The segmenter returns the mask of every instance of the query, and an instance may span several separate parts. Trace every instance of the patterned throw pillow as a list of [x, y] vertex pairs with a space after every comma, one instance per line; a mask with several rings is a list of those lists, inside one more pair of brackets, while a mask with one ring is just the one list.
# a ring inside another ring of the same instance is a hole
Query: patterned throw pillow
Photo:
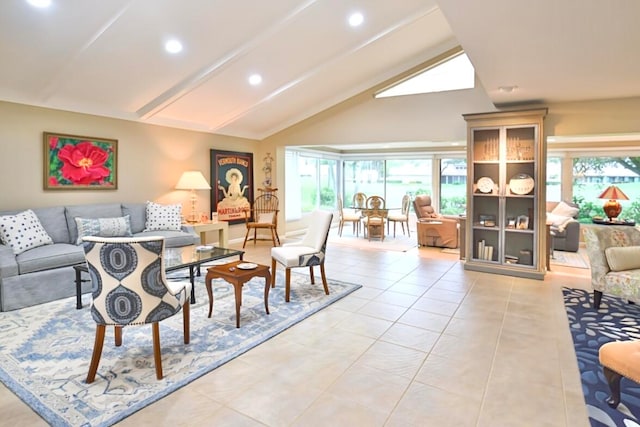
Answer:
[[74, 218], [78, 229], [78, 238], [76, 244], [81, 244], [83, 237], [87, 236], [110, 237], [128, 237], [132, 236], [130, 221], [130, 215], [123, 216], [125, 217], [103, 218], [84, 218], [76, 217]]
[[54, 243], [41, 224], [35, 213], [31, 210], [27, 210], [16, 215], [0, 216], [0, 239], [6, 245], [10, 246], [15, 254], [17, 255], [29, 249]]
[[181, 210], [182, 206], [180, 204], [172, 205], [164, 205], [151, 202], [147, 202], [146, 211], [146, 220], [145, 231], [170, 230], [177, 231], [181, 231]]

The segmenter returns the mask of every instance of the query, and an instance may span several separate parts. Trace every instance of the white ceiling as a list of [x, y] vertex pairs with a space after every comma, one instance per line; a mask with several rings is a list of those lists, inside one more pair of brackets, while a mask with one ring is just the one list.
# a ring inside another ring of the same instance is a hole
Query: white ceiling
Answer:
[[[48, 10], [33, 9], [25, 0], [1, 0], [0, 5], [0, 100], [256, 139], [262, 139], [357, 94], [367, 90], [460, 43], [476, 68], [477, 75], [495, 105], [536, 101], [547, 102], [640, 96], [640, 26], [635, 22], [640, 16], [640, 2], [632, 0], [488, 0], [482, 1], [456, 0], [103, 0], [55, 0]], [[185, 48], [178, 55], [167, 55], [162, 46], [169, 37], [180, 38]], [[360, 28], [350, 28], [345, 21], [352, 11], [361, 11], [366, 20]], [[256, 71], [264, 77], [261, 86], [248, 86], [247, 77]], [[501, 93], [499, 86], [519, 86], [513, 93]]]

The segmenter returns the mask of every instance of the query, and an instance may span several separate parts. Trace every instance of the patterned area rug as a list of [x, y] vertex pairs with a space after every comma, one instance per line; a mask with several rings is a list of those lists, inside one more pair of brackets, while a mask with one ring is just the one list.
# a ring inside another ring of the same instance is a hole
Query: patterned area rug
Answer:
[[640, 385], [626, 379], [621, 380], [621, 402], [617, 409], [610, 408], [604, 401], [609, 395], [609, 389], [598, 358], [598, 350], [605, 342], [635, 339], [640, 339], [640, 307], [626, 303], [618, 298], [603, 295], [600, 310], [596, 311], [592, 308], [590, 293], [584, 290], [567, 288], [563, 288], [564, 300], [581, 376], [582, 386], [590, 421], [592, 426], [623, 426], [627, 427], [640, 426]]
[[0, 380], [52, 426], [110, 426], [245, 352], [361, 287], [362, 286], [329, 280], [330, 295], [326, 297], [317, 271], [316, 285], [311, 285], [308, 274], [292, 274], [291, 303], [284, 303], [284, 278], [278, 273], [276, 289], [271, 289], [269, 297], [270, 315], [266, 315], [264, 307], [264, 278], [256, 278], [244, 285], [240, 329], [235, 328], [235, 300], [232, 286], [221, 280], [214, 281], [214, 309], [212, 318], [207, 318], [208, 302], [203, 277], [199, 277], [196, 286], [197, 303], [191, 309], [191, 342], [185, 346], [183, 339], [181, 313], [160, 323], [160, 332], [164, 378], [158, 382], [154, 373], [151, 325], [131, 326], [124, 329], [122, 347], [114, 347], [113, 328], [107, 328], [103, 352], [95, 382], [88, 386], [85, 381], [91, 357], [96, 327], [88, 308], [89, 295], [84, 295], [84, 309], [75, 310], [75, 297], [7, 313], [0, 315]]
[[580, 248], [578, 252], [554, 251], [554, 256], [550, 260], [551, 265], [558, 265], [584, 269], [588, 269], [590, 268], [588, 263], [587, 256], [584, 252], [585, 250], [584, 248]]

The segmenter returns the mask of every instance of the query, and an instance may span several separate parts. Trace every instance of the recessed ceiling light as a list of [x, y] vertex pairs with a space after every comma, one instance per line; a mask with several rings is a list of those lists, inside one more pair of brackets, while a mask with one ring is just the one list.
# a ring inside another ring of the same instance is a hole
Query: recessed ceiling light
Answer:
[[514, 86], [501, 86], [497, 89], [501, 92], [504, 93], [510, 93], [518, 89], [518, 86], [512, 85]]
[[262, 78], [261, 75], [257, 74], [252, 74], [249, 78], [248, 80], [250, 84], [254, 86], [258, 85], [262, 82]]
[[173, 54], [178, 53], [182, 51], [183, 47], [181, 42], [175, 39], [171, 39], [165, 43], [165, 50], [168, 52]]
[[46, 8], [52, 5], [52, 0], [27, 0], [27, 1], [31, 6], [39, 8]]
[[348, 21], [350, 26], [355, 27], [359, 26], [363, 23], [364, 19], [363, 15], [358, 12], [352, 13], [349, 17]]

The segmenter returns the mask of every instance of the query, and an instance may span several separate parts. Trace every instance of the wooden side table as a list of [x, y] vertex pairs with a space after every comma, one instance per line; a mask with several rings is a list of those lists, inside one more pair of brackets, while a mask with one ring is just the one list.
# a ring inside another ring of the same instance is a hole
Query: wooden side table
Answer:
[[228, 223], [225, 221], [220, 221], [216, 222], [204, 223], [188, 224], [184, 224], [191, 227], [192, 227], [196, 233], [199, 233], [201, 242], [202, 245], [206, 245], [206, 233], [210, 231], [218, 231], [218, 235], [219, 247], [226, 248], [228, 247]]
[[212, 279], [217, 278], [221, 278], [234, 286], [235, 296], [236, 322], [236, 327], [240, 328], [240, 307], [242, 304], [242, 289], [244, 284], [254, 277], [265, 277], [264, 300], [266, 313], [269, 314], [268, 301], [268, 297], [270, 289], [271, 275], [269, 267], [264, 265], [257, 264], [257, 268], [245, 270], [236, 267], [246, 261], [236, 261], [230, 263], [209, 267], [205, 280], [205, 284], [209, 298], [209, 312], [208, 317], [211, 318], [212, 314], [214, 298], [212, 287]]

